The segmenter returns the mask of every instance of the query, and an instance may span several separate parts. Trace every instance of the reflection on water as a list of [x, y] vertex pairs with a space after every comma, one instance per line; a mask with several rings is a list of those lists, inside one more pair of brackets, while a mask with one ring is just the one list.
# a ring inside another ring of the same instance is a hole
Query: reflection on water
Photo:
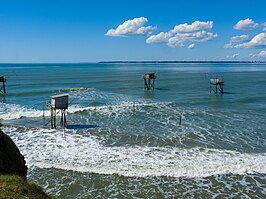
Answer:
[[145, 89], [144, 94], [144, 99], [154, 99], [155, 94], [154, 90], [148, 90], [146, 91]]

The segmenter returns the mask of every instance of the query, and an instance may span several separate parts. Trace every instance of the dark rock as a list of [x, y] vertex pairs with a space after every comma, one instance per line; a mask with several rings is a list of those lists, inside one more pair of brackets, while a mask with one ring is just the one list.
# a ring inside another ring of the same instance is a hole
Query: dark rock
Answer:
[[15, 144], [8, 135], [4, 134], [0, 129], [0, 174], [15, 174], [24, 177], [26, 180], [27, 170], [27, 166], [25, 165], [25, 161], [23, 155], [22, 156], [19, 150]]

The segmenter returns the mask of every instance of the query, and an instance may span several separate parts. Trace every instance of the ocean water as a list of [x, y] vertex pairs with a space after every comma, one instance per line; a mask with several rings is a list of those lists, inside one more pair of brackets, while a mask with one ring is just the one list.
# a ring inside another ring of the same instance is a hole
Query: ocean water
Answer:
[[[6, 86], [7, 94], [0, 94], [0, 120], [3, 125], [1, 129], [11, 137], [25, 157], [28, 168], [28, 179], [41, 185], [45, 190], [59, 198], [229, 198], [266, 198], [266, 64], [252, 63], [219, 63], [139, 64], [135, 63], [113, 64], [89, 63], [91, 64], [0, 64], [0, 74], [7, 78]], [[51, 96], [64, 93], [69, 93], [69, 107], [67, 113], [68, 128], [64, 129], [59, 126], [59, 113], [57, 119], [58, 129], [50, 129], [50, 112], [44, 104], [49, 101]], [[210, 94], [209, 80], [217, 75], [222, 76], [225, 82], [223, 95]], [[157, 77], [155, 81], [155, 90], [144, 91], [142, 75], [146, 72], [155, 72]]]

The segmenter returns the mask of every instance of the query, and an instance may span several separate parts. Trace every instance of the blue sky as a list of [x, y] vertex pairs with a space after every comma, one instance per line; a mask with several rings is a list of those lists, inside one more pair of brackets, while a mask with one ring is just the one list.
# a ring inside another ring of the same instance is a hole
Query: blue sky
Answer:
[[0, 63], [11, 62], [92, 62], [112, 60], [241, 60], [266, 60], [266, 0], [240, 1], [225, 0], [221, 1], [197, 1], [181, 0], [147, 1], [143, 0], [127, 1], [96, 1], [74, 0], [70, 1], [52, 0], [35, 1], [31, 0], [0, 0]]

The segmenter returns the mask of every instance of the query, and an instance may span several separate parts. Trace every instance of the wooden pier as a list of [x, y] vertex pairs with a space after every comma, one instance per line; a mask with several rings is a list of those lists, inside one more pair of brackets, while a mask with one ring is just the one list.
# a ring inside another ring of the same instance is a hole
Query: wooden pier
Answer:
[[0, 88], [0, 92], [5, 93], [6, 93], [6, 90], [5, 86], [6, 78], [5, 80], [4, 76], [0, 76], [0, 84], [2, 81], [2, 87]]
[[145, 73], [143, 77], [144, 81], [144, 89], [147, 90], [154, 89], [154, 83], [156, 78], [155, 73]]
[[213, 93], [218, 94], [222, 94], [224, 93], [224, 89], [223, 88], [224, 84], [223, 77], [221, 76], [216, 76], [215, 78], [211, 78], [210, 81], [210, 95], [213, 91]]

